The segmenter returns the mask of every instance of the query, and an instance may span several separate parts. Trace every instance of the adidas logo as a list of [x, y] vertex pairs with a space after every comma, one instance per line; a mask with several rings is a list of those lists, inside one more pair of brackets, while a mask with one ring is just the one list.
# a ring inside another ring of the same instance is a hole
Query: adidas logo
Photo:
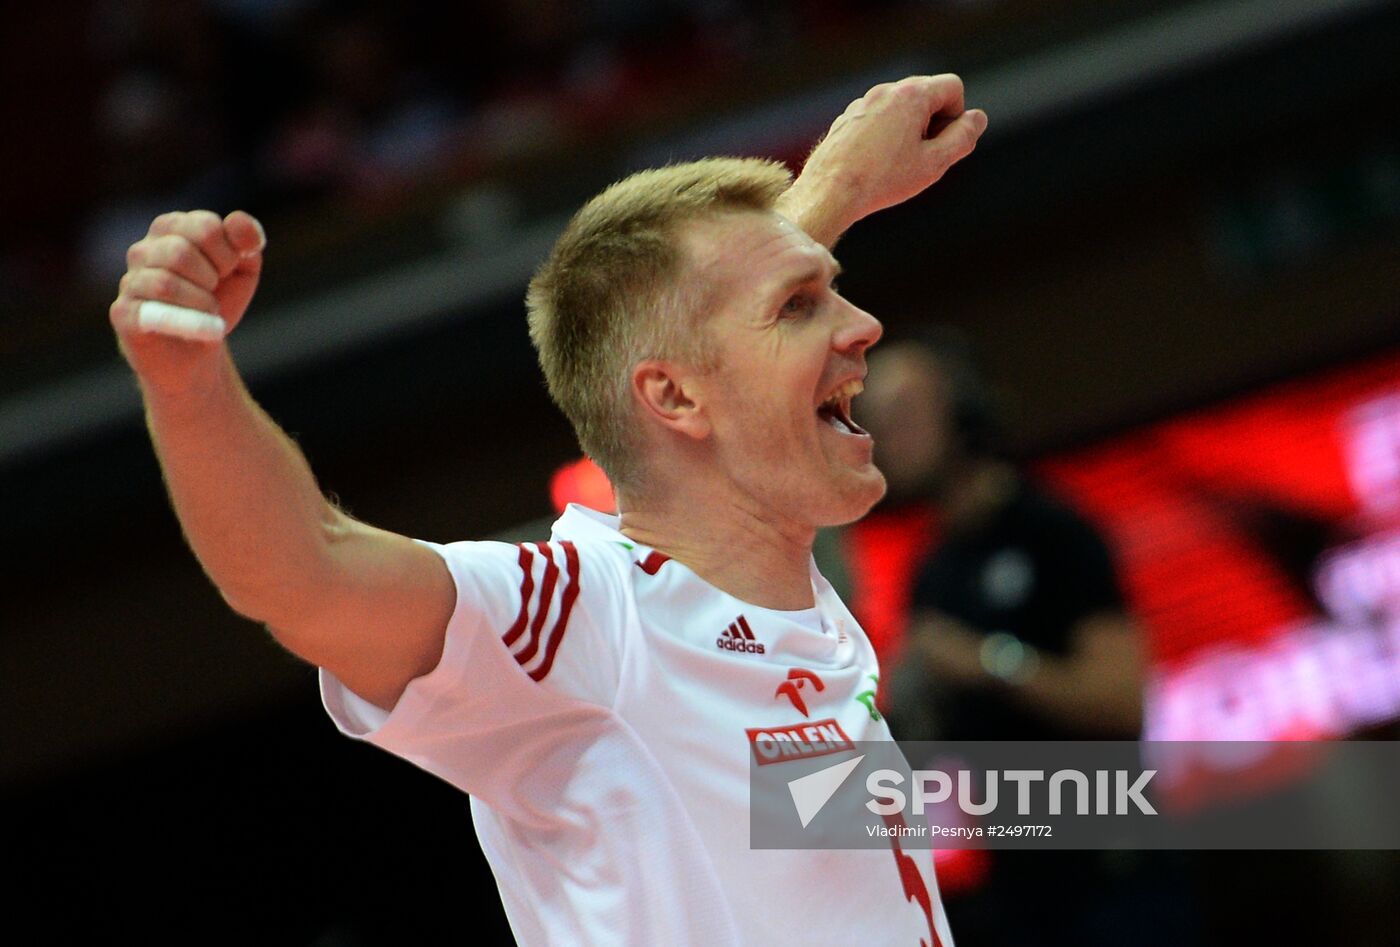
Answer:
[[745, 617], [741, 615], [724, 630], [716, 641], [716, 645], [721, 649], [725, 650], [755, 654], [766, 654], [765, 646], [757, 641]]

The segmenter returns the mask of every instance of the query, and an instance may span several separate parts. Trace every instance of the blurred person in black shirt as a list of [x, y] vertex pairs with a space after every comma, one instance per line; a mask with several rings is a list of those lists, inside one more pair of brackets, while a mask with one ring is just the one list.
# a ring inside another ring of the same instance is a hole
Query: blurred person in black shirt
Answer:
[[[877, 516], [913, 515], [915, 509], [932, 507], [936, 534], [927, 554], [912, 570], [911, 606], [898, 667], [889, 677], [884, 695], [896, 738], [932, 740], [1045, 740], [1136, 739], [1141, 729], [1143, 652], [1107, 544], [1082, 516], [1040, 487], [997, 452], [998, 414], [961, 337], [947, 330], [927, 330], [915, 337], [889, 342], [871, 353], [860, 421], [875, 437], [877, 459], [890, 490]], [[962, 947], [1195, 943], [1184, 888], [1170, 853], [1050, 851], [992, 851], [986, 882], [974, 892], [946, 902]]]
[[941, 535], [926, 560], [916, 568], [901, 684], [934, 697], [937, 718], [920, 724], [923, 737], [957, 740], [1135, 739], [1140, 731], [1142, 666], [1140, 639], [1129, 617], [1111, 554], [1094, 527], [1062, 501], [1046, 493], [996, 452], [998, 422], [990, 397], [958, 336], [928, 331], [915, 339], [889, 344], [872, 353], [861, 419], [875, 437], [878, 461], [890, 484], [885, 508], [922, 503], [934, 506]]

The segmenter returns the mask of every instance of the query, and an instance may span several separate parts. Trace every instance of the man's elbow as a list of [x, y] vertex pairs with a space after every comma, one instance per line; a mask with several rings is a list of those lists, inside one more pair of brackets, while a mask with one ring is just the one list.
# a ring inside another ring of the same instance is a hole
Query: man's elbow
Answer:
[[1111, 685], [1104, 701], [1105, 719], [1112, 722], [1114, 731], [1136, 739], [1142, 732], [1144, 713], [1144, 683], [1143, 666], [1130, 655], [1110, 675]]
[[225, 604], [234, 612], [241, 617], [257, 623], [267, 623], [267, 618], [266, 604], [263, 597], [246, 588], [234, 588], [223, 584], [215, 586]]
[[241, 588], [219, 587], [220, 595], [231, 610], [242, 617], [263, 626], [280, 645], [297, 656], [313, 664], [318, 663], [317, 644], [319, 629], [324, 623], [319, 617], [325, 605], [309, 586], [292, 586], [283, 584], [277, 587]]
[[334, 591], [344, 581], [337, 569], [334, 548], [348, 532], [343, 514], [328, 505], [326, 518], [312, 530], [290, 532], [274, 551], [265, 556], [239, 560], [236, 565], [225, 564], [217, 572], [206, 565], [206, 570], [226, 604], [238, 615], [261, 624], [294, 631], [304, 626], [314, 625]]

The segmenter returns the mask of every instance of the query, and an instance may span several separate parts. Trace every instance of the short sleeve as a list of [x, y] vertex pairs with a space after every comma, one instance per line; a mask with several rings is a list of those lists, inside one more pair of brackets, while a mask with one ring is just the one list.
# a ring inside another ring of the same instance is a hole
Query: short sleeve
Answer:
[[456, 584], [457, 602], [446, 632], [442, 659], [431, 672], [412, 681], [390, 712], [359, 698], [324, 668], [319, 671], [323, 704], [341, 732], [399, 755], [488, 801], [511, 770], [510, 761], [531, 751], [540, 735], [610, 713], [618, 685], [625, 614], [609, 563], [571, 541], [532, 543], [462, 542], [445, 545], [425, 543], [442, 557]]

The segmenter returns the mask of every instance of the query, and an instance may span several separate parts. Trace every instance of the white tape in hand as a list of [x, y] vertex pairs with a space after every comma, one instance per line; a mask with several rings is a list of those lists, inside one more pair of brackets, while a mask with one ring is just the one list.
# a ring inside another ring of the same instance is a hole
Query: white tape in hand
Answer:
[[140, 331], [157, 333], [188, 340], [216, 342], [223, 339], [227, 330], [227, 324], [221, 317], [193, 309], [153, 300], [144, 300], [138, 308], [137, 327]]

